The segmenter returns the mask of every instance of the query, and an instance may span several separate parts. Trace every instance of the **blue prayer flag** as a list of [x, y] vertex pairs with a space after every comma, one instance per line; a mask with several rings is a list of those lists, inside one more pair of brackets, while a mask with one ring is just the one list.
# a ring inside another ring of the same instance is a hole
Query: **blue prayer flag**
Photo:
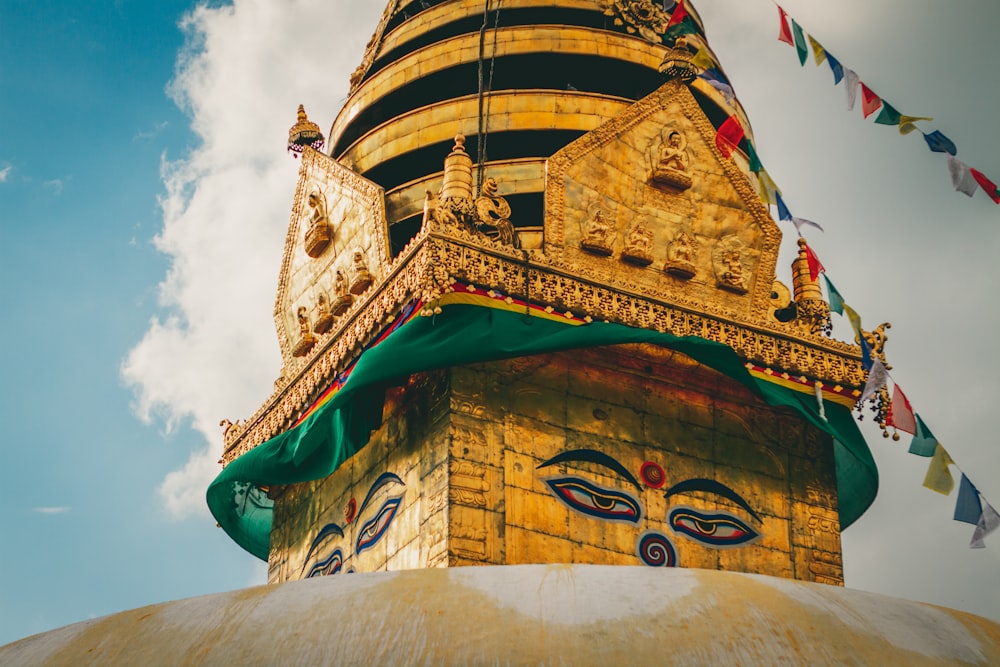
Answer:
[[860, 345], [862, 352], [862, 366], [866, 371], [870, 371], [873, 365], [870, 347], [869, 345], [863, 336], [859, 336]]
[[779, 192], [774, 193], [776, 196], [779, 219], [785, 221], [791, 221], [793, 217], [789, 211], [782, 198]]
[[828, 51], [826, 51], [826, 57], [833, 74], [836, 86], [844, 78], [844, 71], [843, 67], [837, 59]]
[[931, 151], [938, 152], [947, 153], [954, 156], [957, 155], [957, 148], [953, 142], [939, 131], [936, 130], [928, 134], [924, 134], [924, 138]]
[[954, 520], [976, 525], [978, 522], [982, 513], [982, 507], [977, 489], [973, 485], [964, 474], [962, 474], [958, 496], [955, 509], [953, 516]]

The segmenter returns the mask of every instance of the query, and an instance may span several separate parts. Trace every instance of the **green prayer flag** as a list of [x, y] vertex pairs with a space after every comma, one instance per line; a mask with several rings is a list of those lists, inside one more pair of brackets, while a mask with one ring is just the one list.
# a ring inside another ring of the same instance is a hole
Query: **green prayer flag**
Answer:
[[667, 28], [663, 35], [663, 41], [670, 43], [678, 37], [689, 34], [697, 34], [697, 30], [689, 15], [681, 21]]
[[883, 99], [882, 102], [882, 108], [879, 114], [874, 121], [877, 124], [891, 125], [894, 126], [899, 124], [901, 119], [901, 114], [893, 107], [889, 103]]
[[839, 292], [827, 276], [825, 272], [822, 273], [828, 289], [830, 310], [844, 316], [844, 302]]
[[795, 46], [801, 65], [804, 66], [808, 56], [808, 49], [803, 30], [793, 18], [791, 21], [791, 25], [794, 37]]
[[760, 172], [763, 168], [758, 155], [752, 143], [748, 141], [747, 144], [747, 153], [749, 161], [749, 170], [754, 173]]
[[849, 526], [873, 503], [878, 487], [877, 467], [848, 407], [827, 401], [823, 420], [813, 394], [801, 392], [752, 376], [739, 356], [727, 345], [691, 336], [683, 337], [611, 323], [595, 322], [576, 326], [539, 316], [473, 304], [449, 304], [435, 317], [413, 317], [361, 354], [339, 391], [297, 426], [256, 447], [229, 463], [209, 486], [206, 495], [207, 504], [219, 524], [238, 545], [264, 561], [269, 556], [272, 510], [259, 487], [317, 480], [326, 477], [367, 444], [373, 430], [379, 427], [386, 388], [402, 383], [413, 373], [458, 365], [597, 346], [646, 342], [675, 350], [736, 380], [768, 405], [789, 407], [808, 423], [833, 437], [841, 527]]
[[923, 457], [932, 457], [938, 444], [937, 439], [922, 420], [919, 414], [916, 414], [916, 433], [913, 437], [908, 451], [912, 454]]

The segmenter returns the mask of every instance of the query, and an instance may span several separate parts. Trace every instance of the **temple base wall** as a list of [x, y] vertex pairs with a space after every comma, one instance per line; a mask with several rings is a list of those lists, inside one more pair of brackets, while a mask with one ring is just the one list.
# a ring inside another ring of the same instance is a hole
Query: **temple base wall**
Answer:
[[565, 352], [459, 367], [413, 377], [405, 387], [388, 390], [383, 422], [367, 446], [326, 479], [276, 490], [269, 577], [273, 583], [323, 574], [467, 565], [540, 563], [659, 564], [747, 572], [842, 585], [843, 576], [832, 443], [829, 437], [786, 410], [768, 407], [745, 387], [681, 354], [653, 346], [627, 345]]

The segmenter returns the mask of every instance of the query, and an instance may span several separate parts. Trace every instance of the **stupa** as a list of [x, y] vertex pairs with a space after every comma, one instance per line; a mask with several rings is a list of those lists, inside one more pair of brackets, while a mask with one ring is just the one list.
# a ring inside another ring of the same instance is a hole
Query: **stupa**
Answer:
[[[0, 649], [3, 657], [101, 657], [122, 663], [146, 657], [259, 664], [684, 663], [1000, 662], [1000, 625], [966, 614], [844, 589], [840, 534], [874, 501], [878, 472], [851, 413], [866, 381], [860, 346], [828, 337], [829, 312], [801, 241], [788, 287], [778, 279], [779, 229], [760, 199], [749, 146], [753, 131], [738, 101], [710, 79], [725, 80], [690, 2], [667, 8], [652, 0], [392, 0], [350, 82], [350, 96], [324, 138], [300, 108], [288, 144], [301, 161], [273, 314], [284, 366], [270, 397], [246, 420], [225, 422], [224, 468], [207, 492], [211, 512], [236, 543], [268, 564], [269, 587], [151, 607], [48, 633]], [[718, 131], [726, 123], [739, 123], [745, 137], [729, 143]]]

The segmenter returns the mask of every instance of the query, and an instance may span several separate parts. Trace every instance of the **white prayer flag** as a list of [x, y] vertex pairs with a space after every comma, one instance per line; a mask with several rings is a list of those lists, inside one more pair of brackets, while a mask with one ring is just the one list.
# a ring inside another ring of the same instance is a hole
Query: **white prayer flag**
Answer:
[[967, 165], [950, 154], [946, 154], [950, 176], [955, 190], [960, 192], [970, 197], [977, 191], [978, 184]]
[[996, 530], [1000, 525], [1000, 517], [994, 508], [981, 496], [983, 508], [979, 521], [976, 527], [970, 544], [970, 548], [985, 548], [984, 538]]
[[858, 75], [852, 70], [850, 68], [844, 67], [844, 72], [846, 85], [845, 89], [847, 97], [847, 110], [852, 111], [856, 102], [858, 87], [860, 80]]

